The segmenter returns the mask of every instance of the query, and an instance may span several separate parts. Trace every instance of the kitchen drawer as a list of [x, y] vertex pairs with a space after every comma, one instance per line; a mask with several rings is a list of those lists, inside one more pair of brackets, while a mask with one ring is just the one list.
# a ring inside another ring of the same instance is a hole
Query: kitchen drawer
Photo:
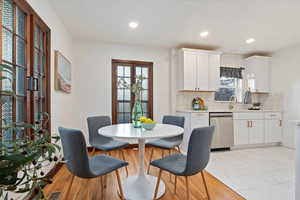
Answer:
[[206, 113], [200, 112], [198, 113], [191, 113], [191, 117], [192, 119], [195, 118], [200, 118], [198, 117], [205, 118], [209, 118], [209, 113], [205, 112]]
[[209, 126], [209, 114], [207, 113], [192, 113], [191, 116], [191, 127], [192, 129], [196, 128]]
[[279, 112], [271, 112], [269, 113], [265, 113], [265, 119], [276, 119], [280, 120], [282, 117], [281, 113]]
[[254, 113], [250, 112], [252, 113], [248, 112], [244, 112], [240, 113], [234, 113], [233, 116], [234, 119], [247, 120], [254, 120], [254, 119], [258, 120], [263, 119], [265, 118], [264, 113], [256, 112]]

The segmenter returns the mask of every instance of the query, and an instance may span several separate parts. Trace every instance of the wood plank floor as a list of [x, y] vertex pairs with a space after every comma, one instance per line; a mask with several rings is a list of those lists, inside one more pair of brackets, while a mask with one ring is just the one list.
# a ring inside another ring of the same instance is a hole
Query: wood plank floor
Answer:
[[[75, 178], [68, 197], [65, 197], [66, 192], [71, 180], [71, 176], [66, 166], [63, 166], [53, 178], [53, 183], [49, 185], [45, 188], [45, 192], [48, 197], [54, 192], [62, 192], [60, 196], [60, 200], [100, 200], [102, 196], [100, 177], [92, 179], [83, 179], [76, 177]], [[244, 198], [218, 180], [209, 173], [205, 172], [205, 177], [207, 181], [208, 189], [211, 196], [211, 200], [246, 200]], [[163, 172], [162, 178], [166, 184], [166, 193], [160, 200], [182, 200], [186, 199], [185, 180], [183, 177], [178, 177], [177, 186], [177, 192], [174, 196], [174, 176], [171, 182], [169, 173]], [[190, 200], [205, 200], [207, 199], [202, 179], [200, 174], [190, 177]], [[107, 176], [107, 187], [104, 191], [103, 195], [105, 200], [118, 200], [119, 198], [117, 194], [117, 181], [115, 173], [112, 173]], [[126, 149], [125, 152], [126, 159], [129, 163], [128, 170], [129, 168], [129, 175], [135, 175], [138, 170], [138, 151], [135, 149]], [[145, 165], [147, 167], [149, 160], [151, 148], [146, 148]], [[154, 158], [160, 158], [161, 154], [161, 150], [155, 148]], [[151, 167], [150, 174], [157, 176], [158, 172], [157, 168]], [[112, 152], [112, 156], [119, 158], [121, 157], [118, 151]], [[120, 170], [121, 176], [123, 179], [126, 175], [125, 168]], [[166, 151], [164, 155], [168, 155]]]

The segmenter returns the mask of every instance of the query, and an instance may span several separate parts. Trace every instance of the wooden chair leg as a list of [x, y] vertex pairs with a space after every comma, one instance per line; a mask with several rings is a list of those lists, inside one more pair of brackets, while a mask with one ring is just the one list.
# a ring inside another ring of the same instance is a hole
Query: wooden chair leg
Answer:
[[155, 191], [153, 199], [154, 200], [156, 199], [159, 187], [161, 177], [162, 173], [162, 168], [161, 170], [160, 168], [159, 173], [157, 180], [157, 183], [155, 189]]
[[177, 176], [175, 175], [174, 189], [174, 194], [176, 194], [177, 186]]
[[107, 186], [107, 178], [108, 174], [106, 174], [106, 176], [105, 174], [103, 178], [104, 180], [104, 184], [103, 182], [104, 188], [105, 190]]
[[101, 200], [105, 199], [104, 198], [104, 187], [103, 180], [103, 176], [100, 177], [101, 183]]
[[[122, 155], [122, 159], [125, 161], [126, 161], [124, 151], [122, 150], [120, 150]], [[128, 178], [128, 167], [126, 166], [125, 165], [126, 175]]]
[[119, 172], [120, 171], [116, 170], [116, 173], [118, 185], [120, 194], [121, 200], [125, 200], [124, 194], [123, 191], [121, 182]]
[[[170, 173], [169, 172], [170, 182], [172, 182], [172, 174]], [[171, 149], [169, 149], [169, 157], [171, 154]]]
[[188, 176], [184, 177], [186, 178], [186, 192], [187, 200], [191, 199], [190, 198], [189, 185], [189, 183]]
[[150, 170], [150, 163], [151, 163], [154, 151], [154, 148], [152, 148], [150, 156], [149, 163], [147, 171], [147, 174], [149, 174]]
[[71, 189], [72, 183], [73, 185], [74, 177], [75, 177], [72, 173], [71, 175], [71, 181], [67, 190], [66, 194], [65, 195], [65, 199], [68, 199], [66, 200], [71, 199], [67, 196], [69, 196], [69, 193]]
[[97, 148], [93, 147], [92, 154], [93, 156], [95, 153], [96, 149]]
[[201, 171], [201, 174], [205, 188], [208, 199], [209, 200], [211, 199], [209, 194], [208, 189], [205, 178], [204, 173], [205, 172]]
[[181, 153], [180, 146], [177, 146], [179, 153]]

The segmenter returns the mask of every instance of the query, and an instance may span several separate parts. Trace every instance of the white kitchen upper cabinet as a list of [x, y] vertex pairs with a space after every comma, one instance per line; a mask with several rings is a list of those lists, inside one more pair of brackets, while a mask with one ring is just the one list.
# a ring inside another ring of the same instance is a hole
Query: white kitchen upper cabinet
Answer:
[[209, 90], [212, 91], [217, 91], [219, 89], [220, 85], [220, 55], [218, 54], [210, 54], [209, 57]]
[[234, 120], [234, 145], [244, 145], [249, 144], [249, 121], [247, 120]]
[[270, 63], [271, 59], [270, 57], [260, 56], [251, 56], [245, 60], [246, 68], [246, 70], [247, 88], [250, 88], [251, 92], [256, 92], [269, 93], [270, 91]]
[[265, 121], [265, 125], [266, 143], [274, 143], [281, 142], [282, 140], [282, 121], [277, 119], [273, 119], [271, 120], [267, 120]]
[[178, 89], [181, 90], [206, 91], [215, 91], [219, 88], [218, 86], [220, 79], [220, 52], [200, 50], [190, 49], [181, 49], [179, 55], [179, 60], [178, 81], [179, 85]]
[[206, 53], [198, 53], [198, 64], [196, 74], [197, 72], [197, 90], [205, 91], [208, 90], [209, 86], [209, 63], [208, 58], [209, 60], [209, 55]]
[[184, 64], [183, 73], [184, 77], [183, 78], [183, 90], [196, 90], [197, 84], [197, 74], [198, 60], [198, 56], [196, 53], [190, 52], [184, 52], [183, 59], [183, 66]]
[[265, 133], [264, 124], [264, 120], [252, 120], [250, 121], [249, 136], [249, 144], [263, 144], [265, 141]]

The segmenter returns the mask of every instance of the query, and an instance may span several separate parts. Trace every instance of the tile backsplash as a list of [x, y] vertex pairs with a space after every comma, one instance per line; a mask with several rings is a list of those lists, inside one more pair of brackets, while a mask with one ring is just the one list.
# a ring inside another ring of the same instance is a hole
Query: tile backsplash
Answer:
[[[217, 109], [228, 109], [229, 103], [230, 102], [216, 102], [214, 99], [214, 93], [210, 92], [177, 92], [176, 104], [176, 108], [179, 109], [191, 109], [192, 107], [192, 99], [196, 97], [200, 97], [204, 100], [207, 107], [212, 110]], [[252, 94], [252, 102], [258, 102], [262, 103], [262, 109], [279, 110], [282, 108], [282, 96], [279, 94]], [[240, 103], [238, 103], [234, 106], [238, 109], [246, 109], [250, 106]]]

